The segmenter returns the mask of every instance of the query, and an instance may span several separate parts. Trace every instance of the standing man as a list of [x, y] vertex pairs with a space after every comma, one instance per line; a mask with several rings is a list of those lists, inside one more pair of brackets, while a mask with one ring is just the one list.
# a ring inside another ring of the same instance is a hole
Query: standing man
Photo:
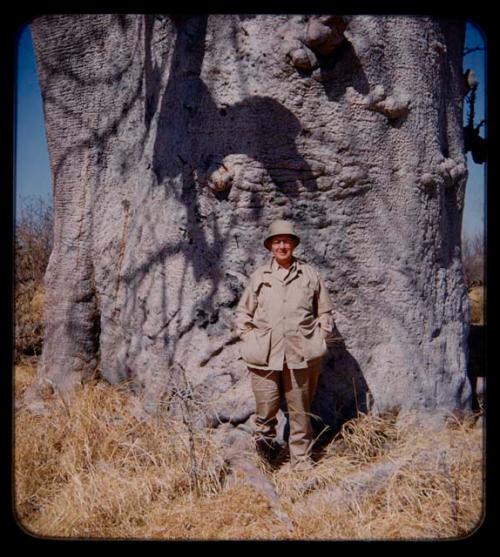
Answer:
[[331, 335], [333, 327], [332, 304], [323, 280], [314, 268], [293, 256], [294, 250], [301, 241], [290, 221], [276, 220], [270, 225], [264, 244], [273, 256], [268, 263], [254, 271], [237, 307], [236, 322], [237, 331], [242, 341], [241, 354], [250, 371], [252, 387], [256, 402], [255, 432], [257, 449], [260, 454], [269, 454], [276, 436], [277, 414], [283, 394], [287, 403], [290, 432], [289, 443], [291, 467], [296, 470], [306, 470], [312, 468], [311, 451], [314, 440], [310, 417], [310, 409], [319, 379], [321, 358], [327, 351], [326, 339]]

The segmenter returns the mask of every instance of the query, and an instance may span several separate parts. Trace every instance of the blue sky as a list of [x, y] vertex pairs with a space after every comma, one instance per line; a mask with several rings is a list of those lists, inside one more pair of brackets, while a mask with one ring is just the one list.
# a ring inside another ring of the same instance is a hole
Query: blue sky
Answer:
[[18, 39], [16, 107], [15, 170], [15, 181], [17, 204], [20, 205], [22, 198], [37, 196], [50, 199], [52, 188], [52, 181], [49, 163], [47, 144], [43, 120], [43, 112], [41, 95], [31, 37], [30, 28], [27, 26], [22, 29]]
[[[486, 164], [474, 164], [470, 153], [467, 153], [467, 161], [469, 176], [466, 188], [465, 207], [463, 221], [463, 227], [464, 235], [469, 236], [478, 233], [483, 233], [486, 223], [485, 193], [486, 189]], [[479, 124], [485, 117], [485, 93], [487, 85], [486, 77], [485, 56], [484, 51], [477, 51], [464, 56], [463, 70], [471, 68], [476, 72], [479, 83], [477, 91], [477, 101], [475, 107], [475, 125]], [[487, 47], [486, 40], [479, 29], [473, 25], [467, 25], [465, 45], [470, 48], [478, 46]], [[483, 125], [480, 135], [485, 138], [486, 132], [485, 127]], [[467, 107], [465, 111], [465, 118], [468, 112]]]
[[[18, 43], [16, 107], [15, 180], [17, 209], [22, 206], [24, 200], [38, 196], [51, 200], [52, 183], [43, 118], [42, 102], [29, 26], [25, 26], [20, 32]], [[466, 192], [463, 226], [464, 235], [469, 236], [484, 232], [485, 220], [485, 165], [474, 164], [469, 152], [467, 156], [469, 175]], [[484, 99], [486, 84], [485, 55], [483, 51], [476, 51], [464, 57], [464, 69], [473, 68], [479, 80], [477, 95], [475, 124], [477, 125], [484, 117], [485, 105]], [[485, 46], [485, 40], [478, 28], [473, 25], [467, 25], [466, 36], [466, 47]], [[485, 136], [485, 129], [481, 128], [481, 136]]]

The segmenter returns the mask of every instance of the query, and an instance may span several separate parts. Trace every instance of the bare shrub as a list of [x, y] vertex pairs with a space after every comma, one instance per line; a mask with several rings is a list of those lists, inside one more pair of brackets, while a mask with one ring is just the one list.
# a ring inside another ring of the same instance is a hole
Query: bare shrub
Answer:
[[43, 334], [43, 302], [44, 296], [43, 279], [52, 248], [53, 238], [53, 216], [52, 207], [44, 198], [25, 199], [16, 219], [14, 252], [15, 270], [14, 304], [15, 310], [15, 355], [17, 361], [21, 355], [38, 355], [41, 349]]
[[477, 233], [472, 236], [467, 236], [463, 239], [462, 246], [462, 259], [464, 270], [466, 283], [468, 288], [484, 285], [484, 275], [486, 259], [485, 258], [485, 244], [483, 235], [481, 233]]

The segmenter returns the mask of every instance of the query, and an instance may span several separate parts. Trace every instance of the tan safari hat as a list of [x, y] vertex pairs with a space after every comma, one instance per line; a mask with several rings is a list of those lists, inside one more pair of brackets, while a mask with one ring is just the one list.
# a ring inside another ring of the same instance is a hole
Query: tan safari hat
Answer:
[[289, 221], [279, 219], [272, 222], [269, 227], [267, 235], [264, 241], [264, 244], [267, 249], [270, 250], [270, 241], [273, 236], [280, 235], [288, 235], [294, 238], [296, 242], [296, 246], [300, 243], [300, 239], [294, 230], [293, 223]]

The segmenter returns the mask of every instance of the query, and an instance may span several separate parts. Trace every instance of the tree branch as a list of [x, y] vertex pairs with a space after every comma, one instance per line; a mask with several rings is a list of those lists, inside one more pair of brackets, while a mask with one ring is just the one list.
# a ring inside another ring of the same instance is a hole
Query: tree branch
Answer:
[[477, 46], [475, 47], [467, 47], [464, 49], [464, 53], [463, 55], [465, 56], [474, 52], [479, 51], [485, 51], [485, 47]]

